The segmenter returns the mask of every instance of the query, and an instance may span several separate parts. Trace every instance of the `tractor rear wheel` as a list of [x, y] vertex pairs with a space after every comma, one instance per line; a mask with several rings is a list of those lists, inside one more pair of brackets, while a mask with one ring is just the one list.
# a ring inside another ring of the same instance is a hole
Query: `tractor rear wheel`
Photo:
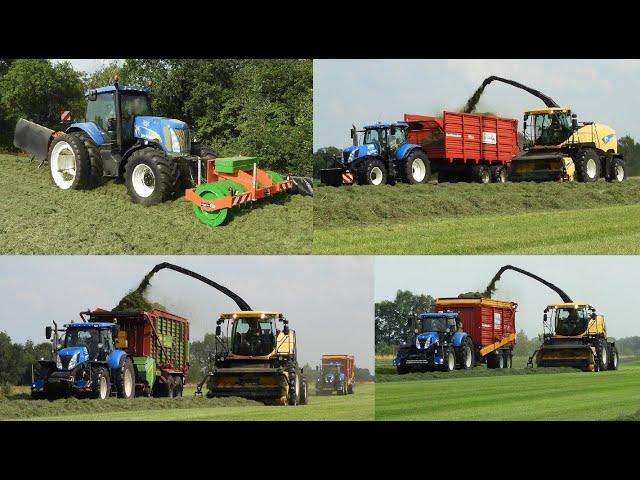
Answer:
[[465, 337], [457, 352], [459, 354], [457, 355], [458, 365], [463, 369], [471, 369], [474, 365], [474, 350], [472, 341], [469, 337]]
[[76, 132], [64, 134], [54, 138], [50, 145], [48, 155], [50, 177], [54, 184], [61, 189], [65, 190], [72, 189], [84, 189], [89, 187], [91, 175], [91, 160], [90, 155], [83, 141], [80, 133]]
[[476, 165], [471, 168], [471, 175], [472, 181], [483, 184], [488, 184], [491, 180], [491, 176], [490, 171], [488, 166], [484, 165]]
[[91, 388], [90, 397], [96, 399], [105, 399], [111, 397], [111, 389], [110, 378], [109, 374], [108, 369], [102, 367], [98, 367], [92, 370], [92, 383]]
[[596, 182], [600, 177], [600, 157], [594, 150], [588, 149], [583, 151], [577, 161], [575, 161], [577, 177], [580, 182]]
[[506, 167], [501, 165], [499, 166], [491, 166], [491, 181], [495, 183], [506, 183], [507, 179], [507, 172]]
[[623, 182], [626, 178], [626, 173], [624, 161], [620, 159], [614, 159], [611, 166], [611, 175], [607, 179], [608, 182]]
[[608, 369], [611, 370], [618, 370], [618, 366], [619, 358], [617, 349], [615, 346], [611, 346], [610, 351]]
[[132, 201], [146, 206], [158, 204], [167, 200], [175, 193], [179, 178], [177, 163], [167, 158], [163, 152], [154, 148], [144, 148], [134, 152], [126, 163], [125, 170], [125, 183]]
[[431, 173], [430, 163], [426, 154], [422, 150], [414, 149], [407, 157], [404, 163], [404, 177], [407, 183], [411, 184], [428, 183], [430, 179]]
[[385, 166], [381, 160], [374, 158], [368, 158], [363, 162], [358, 170], [358, 183], [361, 185], [373, 185], [375, 186], [387, 184], [388, 176]]
[[443, 360], [442, 371], [449, 372], [454, 370], [456, 363], [454, 350], [451, 348], [447, 348], [445, 351]]
[[90, 166], [90, 172], [87, 187], [90, 188], [94, 188], [102, 184], [104, 180], [102, 160], [98, 146], [95, 143], [86, 133], [78, 132], [78, 136], [84, 145], [88, 154]]
[[134, 366], [130, 358], [126, 357], [122, 362], [118, 369], [114, 373], [114, 381], [116, 388], [117, 396], [120, 398], [130, 399], [135, 397], [135, 371]]

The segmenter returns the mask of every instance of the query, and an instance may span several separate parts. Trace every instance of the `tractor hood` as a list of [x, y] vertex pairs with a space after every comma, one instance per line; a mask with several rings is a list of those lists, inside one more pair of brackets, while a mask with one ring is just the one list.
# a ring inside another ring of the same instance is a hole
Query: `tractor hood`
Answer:
[[416, 335], [416, 348], [419, 350], [424, 350], [436, 344], [439, 339], [439, 332], [424, 332]]
[[83, 363], [89, 360], [89, 355], [86, 347], [67, 347], [59, 350], [56, 356], [56, 362], [58, 370], [70, 370]]
[[134, 136], [139, 139], [151, 141], [159, 144], [167, 154], [174, 155], [188, 155], [191, 151], [191, 137], [189, 127], [185, 122], [178, 120], [160, 117], [142, 116], [137, 116], [134, 120]]
[[351, 146], [348, 147], [343, 150], [343, 162], [346, 164], [351, 163], [355, 161], [368, 155], [379, 155], [379, 149], [377, 145], [373, 144], [363, 144], [365, 145]]

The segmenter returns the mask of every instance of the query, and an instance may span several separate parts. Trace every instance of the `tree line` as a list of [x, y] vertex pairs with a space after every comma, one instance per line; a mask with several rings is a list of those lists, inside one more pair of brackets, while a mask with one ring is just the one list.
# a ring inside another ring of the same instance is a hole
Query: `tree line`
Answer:
[[[23, 344], [13, 342], [7, 332], [0, 332], [0, 385], [8, 384], [13, 385], [31, 385], [31, 368], [41, 358], [52, 359], [52, 342], [46, 341], [35, 345], [30, 339]], [[215, 352], [216, 338], [214, 334], [206, 333], [202, 341], [191, 341], [189, 354], [190, 369], [187, 376], [187, 383], [195, 384], [202, 380], [208, 369], [211, 355]], [[311, 389], [315, 386], [316, 375], [315, 365], [305, 364], [303, 367]], [[356, 367], [356, 381], [373, 381], [374, 377], [368, 369]]]
[[[391, 355], [396, 353], [399, 344], [405, 342], [412, 334], [408, 320], [411, 317], [416, 317], [422, 313], [431, 310], [435, 299], [429, 295], [415, 294], [407, 290], [398, 290], [394, 299], [381, 301], [375, 304], [375, 349], [377, 355]], [[516, 344], [514, 348], [514, 356], [531, 356], [542, 344], [542, 334], [530, 338], [523, 329], [516, 333]], [[640, 355], [640, 336], [618, 338], [615, 342], [620, 355]]]
[[18, 118], [24, 118], [56, 130], [61, 129], [60, 112], [71, 109], [75, 119], [82, 119], [85, 111], [84, 92], [88, 89], [111, 84], [116, 73], [120, 76], [120, 84], [148, 85], [152, 81], [151, 92], [152, 103], [156, 115], [183, 120], [191, 127], [195, 137], [223, 155], [245, 155], [258, 157], [264, 166], [284, 173], [310, 175], [313, 169], [308, 160], [312, 147], [312, 61], [289, 59], [218, 59], [214, 60], [192, 59], [157, 59], [147, 60], [131, 59], [106, 65], [91, 74], [76, 71], [69, 62], [54, 63], [43, 59], [0, 60], [0, 149], [11, 151], [15, 123]]

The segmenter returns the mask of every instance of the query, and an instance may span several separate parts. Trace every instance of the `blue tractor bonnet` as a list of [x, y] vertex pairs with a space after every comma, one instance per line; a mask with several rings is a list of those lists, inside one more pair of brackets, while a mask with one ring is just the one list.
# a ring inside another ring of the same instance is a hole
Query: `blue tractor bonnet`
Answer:
[[406, 128], [409, 126], [408, 123], [404, 122], [395, 122], [391, 123], [379, 123], [367, 125], [362, 128], [367, 129], [375, 129], [386, 128], [395, 127]]

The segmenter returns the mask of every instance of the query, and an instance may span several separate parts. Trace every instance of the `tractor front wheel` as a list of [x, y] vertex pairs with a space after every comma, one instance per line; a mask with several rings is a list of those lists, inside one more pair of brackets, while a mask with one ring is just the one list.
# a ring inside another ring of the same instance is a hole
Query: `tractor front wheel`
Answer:
[[454, 349], [448, 348], [445, 351], [443, 361], [442, 370], [446, 372], [454, 371], [456, 362], [455, 361], [455, 354], [453, 350]]
[[369, 158], [364, 161], [359, 168], [358, 183], [361, 185], [371, 185], [375, 186], [387, 184], [388, 176], [386, 168], [381, 160], [374, 158]]
[[111, 389], [110, 378], [109, 373], [107, 369], [102, 367], [96, 367], [92, 372], [92, 382], [90, 396], [95, 399], [100, 399], [102, 400], [111, 397]]
[[134, 152], [129, 159], [125, 167], [125, 182], [130, 196], [133, 202], [148, 206], [158, 204], [171, 198], [177, 187], [179, 176], [176, 162], [166, 158], [163, 152], [154, 148], [144, 148]]

